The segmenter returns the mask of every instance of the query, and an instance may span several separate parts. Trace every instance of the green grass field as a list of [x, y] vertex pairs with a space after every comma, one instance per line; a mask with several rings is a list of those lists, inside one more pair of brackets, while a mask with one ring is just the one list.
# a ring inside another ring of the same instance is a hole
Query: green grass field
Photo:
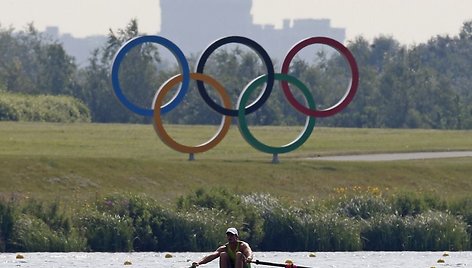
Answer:
[[[401, 129], [368, 129], [316, 128], [306, 143], [296, 151], [280, 156], [280, 164], [271, 164], [272, 156], [255, 150], [244, 141], [235, 125], [220, 145], [205, 153], [196, 155], [196, 161], [188, 161], [188, 155], [173, 151], [161, 142], [151, 125], [111, 124], [65, 124], [0, 122], [0, 194], [7, 198], [16, 197], [81, 202], [112, 193], [143, 193], [163, 202], [173, 203], [177, 197], [194, 191], [200, 187], [223, 187], [236, 192], [261, 192], [268, 193], [285, 200], [297, 202], [313, 198], [322, 198], [334, 193], [338, 188], [376, 187], [385, 192], [410, 191], [432, 192], [448, 199], [470, 195], [472, 188], [472, 158], [462, 158], [376, 162], [341, 162], [305, 160], [311, 156], [397, 152], [472, 150], [472, 131], [407, 130]], [[198, 144], [212, 136], [217, 127], [205, 126], [166, 126], [170, 134], [184, 144]], [[261, 140], [272, 145], [281, 145], [289, 142], [298, 135], [300, 127], [257, 127], [250, 130]]]

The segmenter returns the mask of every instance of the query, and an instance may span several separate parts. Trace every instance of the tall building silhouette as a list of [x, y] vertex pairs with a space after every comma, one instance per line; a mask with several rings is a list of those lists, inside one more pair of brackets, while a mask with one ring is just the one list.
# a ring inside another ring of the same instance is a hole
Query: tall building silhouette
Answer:
[[314, 36], [328, 36], [342, 43], [345, 39], [345, 28], [332, 28], [329, 19], [297, 19], [292, 21], [287, 19], [283, 21], [282, 29], [276, 29], [274, 25], [258, 25], [253, 23], [253, 19], [251, 14], [252, 0], [160, 0], [161, 18], [161, 30], [159, 34], [171, 40], [179, 46], [185, 54], [200, 53], [213, 41], [219, 38], [230, 35], [240, 35], [248, 37], [261, 44], [268, 52], [272, 58], [282, 60], [288, 50], [297, 42], [303, 39]]
[[[274, 25], [262, 25], [254, 24], [251, 12], [252, 0], [160, 0], [161, 20], [161, 32], [151, 32], [146, 34], [158, 34], [168, 38], [179, 46], [186, 55], [195, 54], [200, 54], [210, 43], [219, 38], [231, 35], [240, 35], [251, 38], [263, 46], [272, 58], [281, 61], [289, 49], [300, 40], [313, 36], [328, 36], [343, 43], [345, 39], [345, 28], [332, 28], [329, 19], [306, 19], [284, 20], [282, 29], [276, 29]], [[76, 38], [69, 34], [60, 34], [58, 26], [46, 27], [46, 34], [62, 42], [66, 51], [75, 58], [79, 66], [84, 66], [88, 64], [88, 60], [93, 50], [102, 46], [106, 41], [106, 36], [99, 35], [82, 38]], [[168, 57], [173, 57], [169, 52]]]

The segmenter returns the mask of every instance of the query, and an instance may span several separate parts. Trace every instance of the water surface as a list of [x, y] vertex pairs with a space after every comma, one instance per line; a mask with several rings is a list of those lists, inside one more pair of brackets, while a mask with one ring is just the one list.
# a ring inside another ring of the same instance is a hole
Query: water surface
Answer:
[[[376, 267], [395, 268], [472, 267], [472, 251], [467, 252], [350, 252], [320, 252], [316, 253], [306, 252], [255, 252], [255, 259], [268, 262], [283, 263], [290, 258], [295, 264], [311, 267], [322, 267], [337, 268], [346, 267], [359, 268]], [[6, 268], [19, 267], [52, 268], [62, 267], [67, 268], [86, 268], [117, 267], [132, 268], [136, 267], [143, 268], [184, 268], [189, 267], [192, 261], [199, 259], [208, 253], [168, 253], [146, 252], [147, 253], [0, 253], [0, 268]], [[218, 268], [218, 261], [216, 260], [208, 264], [199, 267], [203, 268]], [[256, 268], [270, 267], [261, 265], [252, 265]], [[19, 254], [23, 255], [23, 259], [16, 258]], [[442, 259], [444, 263], [437, 262]]]

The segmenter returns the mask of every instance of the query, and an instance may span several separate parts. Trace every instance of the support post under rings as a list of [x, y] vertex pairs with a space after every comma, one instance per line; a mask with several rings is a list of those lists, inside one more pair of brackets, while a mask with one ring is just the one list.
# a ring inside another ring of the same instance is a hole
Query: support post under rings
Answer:
[[273, 153], [272, 163], [274, 164], [278, 164], [280, 162], [278, 157], [278, 153]]
[[195, 159], [194, 153], [189, 153], [189, 156], [188, 161], [194, 161]]

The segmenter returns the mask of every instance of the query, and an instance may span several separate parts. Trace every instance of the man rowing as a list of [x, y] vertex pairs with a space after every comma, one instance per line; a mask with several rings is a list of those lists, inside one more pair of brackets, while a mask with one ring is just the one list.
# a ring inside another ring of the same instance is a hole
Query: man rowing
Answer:
[[203, 264], [210, 262], [219, 257], [219, 268], [250, 268], [250, 263], [253, 258], [253, 253], [248, 243], [243, 241], [239, 240], [238, 232], [236, 228], [228, 228], [226, 232], [228, 243], [219, 247], [212, 253], [202, 258], [200, 261], [192, 263], [192, 267], [196, 267]]

